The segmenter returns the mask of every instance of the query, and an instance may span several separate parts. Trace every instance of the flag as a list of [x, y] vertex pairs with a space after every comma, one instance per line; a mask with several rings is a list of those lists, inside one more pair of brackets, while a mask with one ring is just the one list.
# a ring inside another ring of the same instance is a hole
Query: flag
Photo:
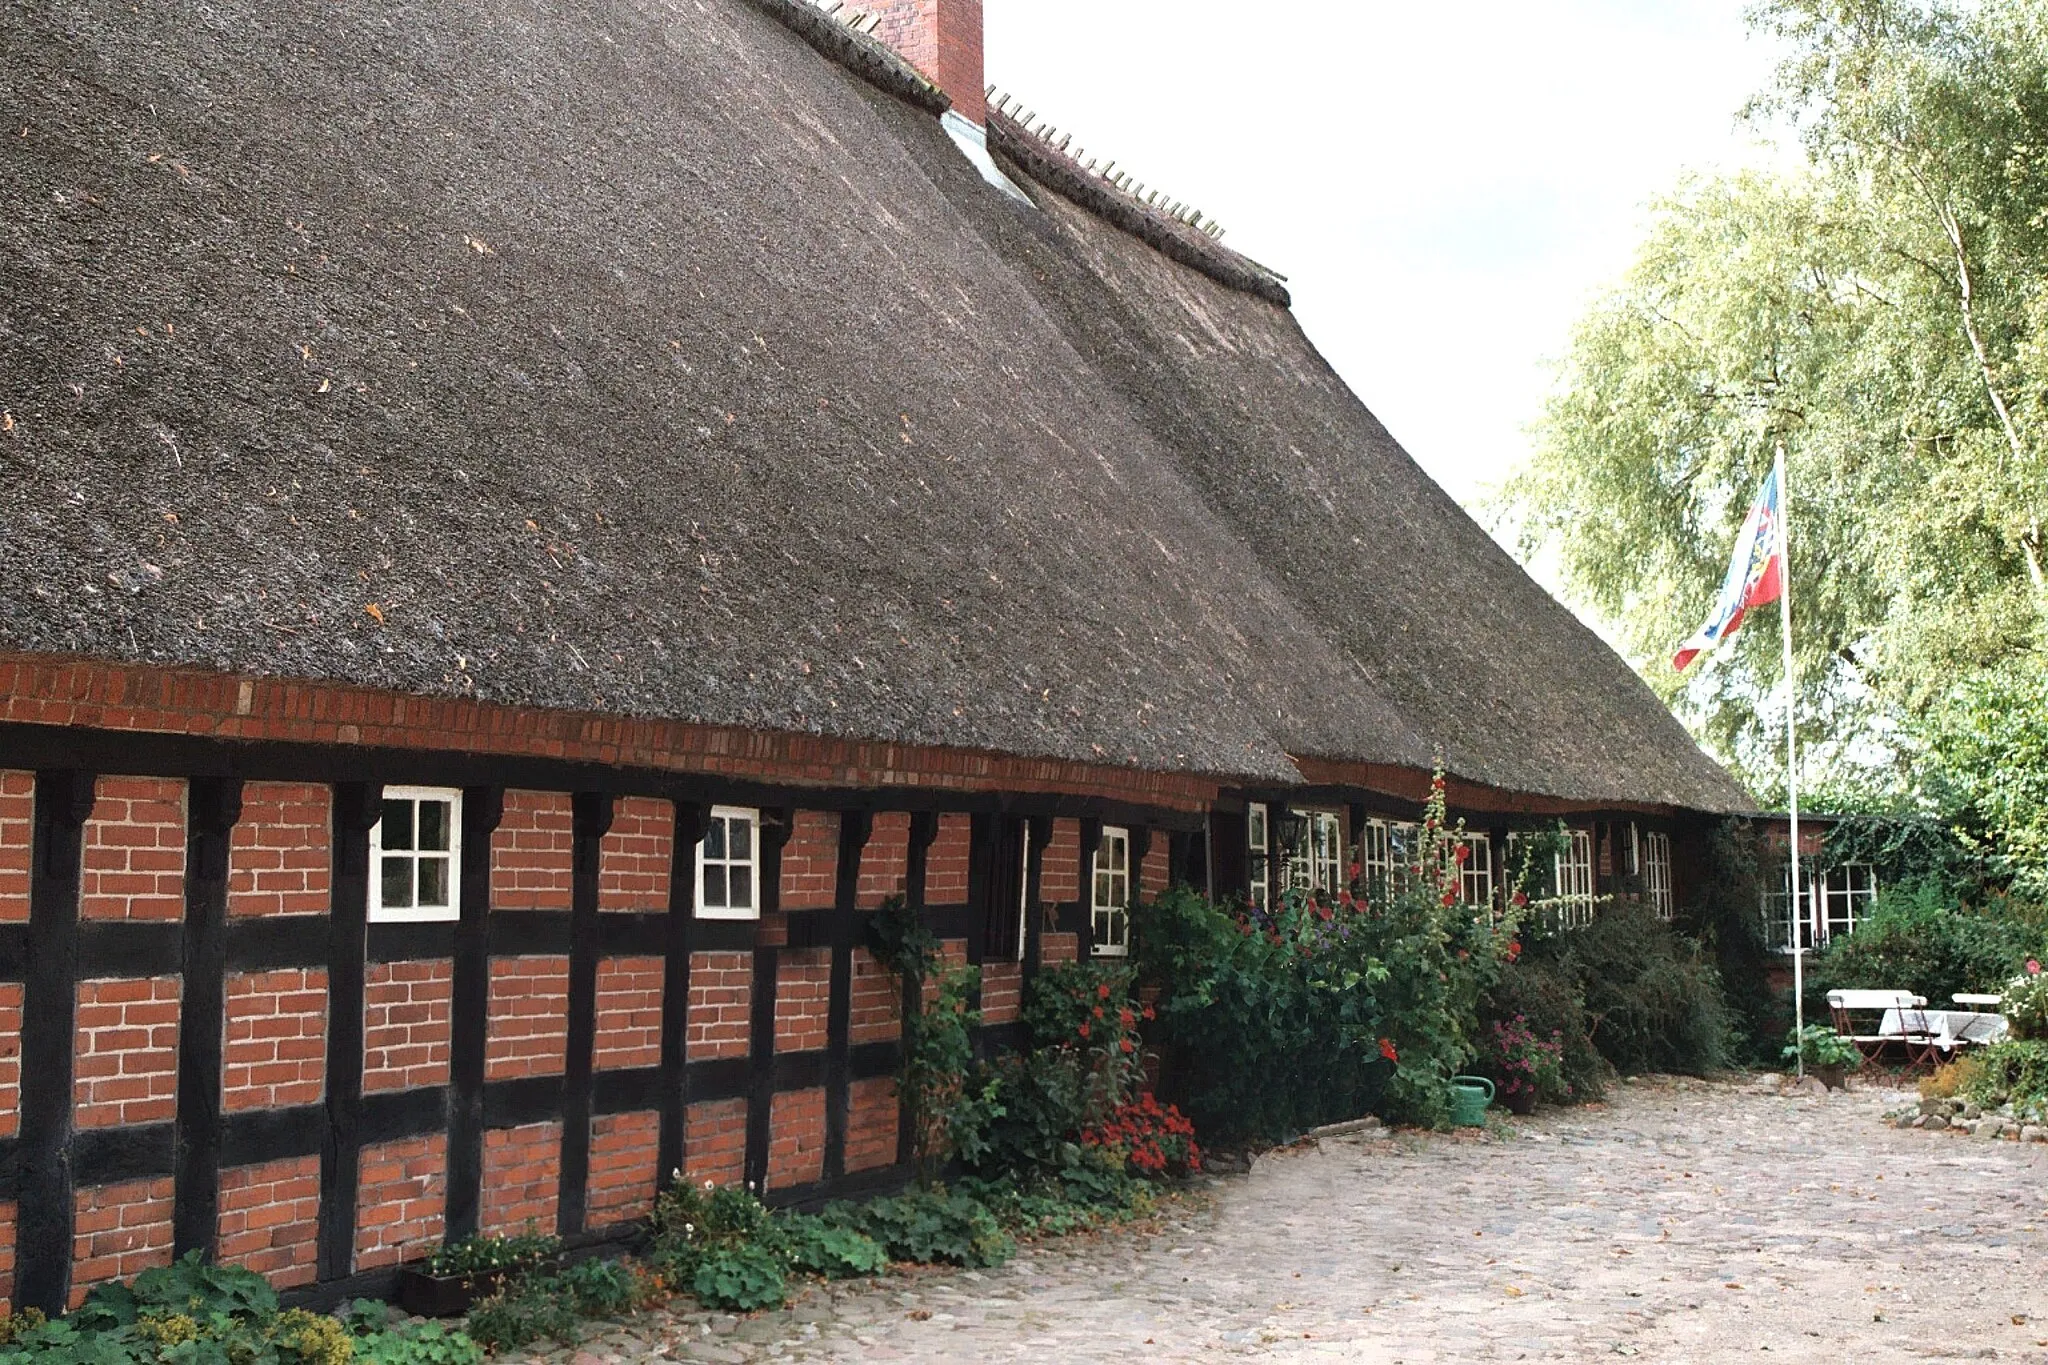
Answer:
[[1673, 658], [1674, 668], [1682, 672], [1695, 657], [1737, 632], [1748, 610], [1777, 600], [1783, 591], [1784, 561], [1779, 476], [1775, 468], [1765, 478], [1748, 513], [1731, 555], [1728, 573], [1713, 610], [1701, 628], [1678, 649]]

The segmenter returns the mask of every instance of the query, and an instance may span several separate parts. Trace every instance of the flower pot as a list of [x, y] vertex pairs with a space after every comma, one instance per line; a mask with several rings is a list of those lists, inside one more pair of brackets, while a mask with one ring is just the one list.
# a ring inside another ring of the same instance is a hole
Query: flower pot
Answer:
[[1809, 1074], [1820, 1080], [1828, 1090], [1845, 1090], [1848, 1068], [1840, 1063], [1831, 1065], [1817, 1065], [1810, 1068]]
[[458, 1274], [436, 1275], [416, 1267], [401, 1268], [398, 1289], [398, 1302], [408, 1312], [416, 1316], [433, 1318], [454, 1316], [467, 1312], [474, 1303], [495, 1293], [503, 1284], [507, 1272], [500, 1270]]
[[1502, 1091], [1499, 1097], [1502, 1103], [1513, 1113], [1520, 1116], [1528, 1116], [1535, 1112], [1538, 1100], [1533, 1086], [1522, 1086]]

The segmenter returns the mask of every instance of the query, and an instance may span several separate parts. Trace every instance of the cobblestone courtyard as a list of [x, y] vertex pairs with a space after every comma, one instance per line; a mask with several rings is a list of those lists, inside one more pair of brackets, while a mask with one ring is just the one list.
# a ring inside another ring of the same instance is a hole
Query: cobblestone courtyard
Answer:
[[1883, 1127], [1878, 1116], [1902, 1097], [1882, 1090], [1796, 1099], [1737, 1084], [1660, 1081], [1618, 1087], [1608, 1105], [1520, 1121], [1515, 1138], [1410, 1137], [1335, 1140], [1262, 1158], [1249, 1176], [1217, 1181], [1210, 1204], [1170, 1215], [1150, 1234], [1123, 1232], [1038, 1246], [993, 1273], [933, 1272], [807, 1295], [785, 1312], [753, 1320], [654, 1319], [585, 1346], [578, 1365], [658, 1350], [675, 1360], [1193, 1360], [1227, 1357], [1404, 1362], [1588, 1359], [1618, 1354], [1652, 1361], [2048, 1359], [2048, 1147]]

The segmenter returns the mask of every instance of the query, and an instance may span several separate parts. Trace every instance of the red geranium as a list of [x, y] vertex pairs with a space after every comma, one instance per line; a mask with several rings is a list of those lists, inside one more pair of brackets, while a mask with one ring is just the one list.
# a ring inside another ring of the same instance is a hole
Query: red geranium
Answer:
[[1379, 1051], [1385, 1059], [1398, 1064], [1398, 1052], [1394, 1043], [1388, 1038], [1382, 1036], [1379, 1040]]

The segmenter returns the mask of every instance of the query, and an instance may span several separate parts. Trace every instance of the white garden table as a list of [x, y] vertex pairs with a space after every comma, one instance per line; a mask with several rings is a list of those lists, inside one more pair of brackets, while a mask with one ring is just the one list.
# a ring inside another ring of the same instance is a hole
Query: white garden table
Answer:
[[1962, 1045], [1977, 1045], [1996, 1041], [2006, 1034], [2006, 1022], [2002, 1015], [1977, 1011], [1921, 1009], [1888, 1009], [1879, 1023], [1879, 1035], [1884, 1037], [1913, 1038], [1926, 1037], [1942, 1052], [1952, 1052]]

